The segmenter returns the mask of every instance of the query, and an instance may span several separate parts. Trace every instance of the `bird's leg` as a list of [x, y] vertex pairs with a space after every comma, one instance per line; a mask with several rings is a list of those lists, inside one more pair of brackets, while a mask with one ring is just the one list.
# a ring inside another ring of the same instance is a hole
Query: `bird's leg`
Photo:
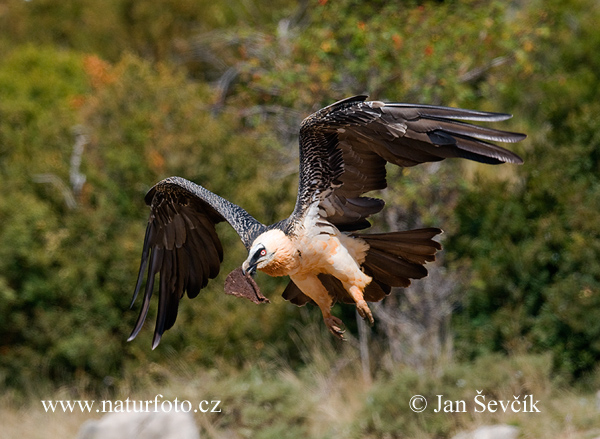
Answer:
[[[340, 243], [329, 259], [330, 264], [328, 272], [342, 282], [345, 289], [350, 295], [356, 304], [358, 314], [372, 326], [374, 322], [372, 314], [364, 298], [363, 292], [367, 285], [372, 281], [372, 277], [368, 276], [361, 270], [360, 265], [355, 258], [346, 247]], [[361, 245], [362, 242], [368, 247], [363, 241], [355, 241], [350, 238], [344, 237], [345, 245], [352, 249], [352, 246]], [[360, 258], [364, 260], [364, 253]], [[340, 234], [340, 238], [345, 236]], [[366, 253], [366, 248], [362, 250]]]
[[328, 329], [333, 335], [342, 340], [344, 339], [343, 334], [345, 331], [345, 326], [341, 320], [331, 314], [331, 309], [333, 304], [333, 300], [326, 289], [319, 280], [317, 276], [310, 275], [301, 277], [291, 276], [291, 278], [301, 291], [313, 300], [319, 307], [322, 313], [324, 321]]
[[341, 340], [345, 340], [343, 335], [345, 331], [345, 326], [341, 320], [333, 315], [329, 314], [329, 317], [325, 317], [324, 313], [324, 321], [329, 331], [336, 337]]
[[371, 311], [367, 303], [364, 299], [363, 291], [357, 286], [353, 285], [348, 288], [348, 292], [356, 303], [356, 307], [359, 314], [363, 319], [367, 321], [372, 326], [374, 323], [374, 319]]

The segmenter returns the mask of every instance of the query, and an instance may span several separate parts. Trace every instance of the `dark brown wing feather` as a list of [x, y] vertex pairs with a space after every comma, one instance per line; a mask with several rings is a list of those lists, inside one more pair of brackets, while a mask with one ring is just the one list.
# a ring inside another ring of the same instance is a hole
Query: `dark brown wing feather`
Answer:
[[141, 288], [146, 270], [148, 271], [143, 302], [137, 322], [129, 338], [130, 341], [138, 334], [144, 322], [148, 312], [156, 275], [160, 273], [158, 308], [157, 317], [153, 341], [153, 349], [157, 346], [164, 331], [172, 327], [176, 319], [180, 300], [187, 290], [188, 297], [193, 298], [207, 285], [208, 281], [218, 275], [223, 257], [223, 249], [215, 228], [216, 224], [223, 221], [230, 222], [248, 249], [255, 237], [265, 230], [265, 226], [258, 222], [238, 206], [187, 180], [176, 177], [171, 177], [156, 184], [148, 193], [145, 199], [151, 210], [143, 246], [140, 269], [132, 301], [132, 306]]
[[315, 200], [319, 200], [323, 216], [342, 230], [356, 230], [370, 226], [366, 218], [382, 209], [385, 202], [372, 198], [361, 197], [364, 193], [387, 187], [385, 167], [387, 162], [404, 167], [456, 157], [464, 158], [489, 164], [510, 163], [522, 163], [521, 157], [491, 142], [517, 142], [524, 139], [525, 135], [475, 125], [461, 121], [495, 122], [511, 118], [508, 114], [476, 111], [436, 106], [405, 104], [388, 104], [376, 101], [366, 102], [366, 96], [355, 96], [333, 104], [304, 119], [300, 132], [300, 179], [298, 196], [295, 209], [290, 222], [291, 229]]

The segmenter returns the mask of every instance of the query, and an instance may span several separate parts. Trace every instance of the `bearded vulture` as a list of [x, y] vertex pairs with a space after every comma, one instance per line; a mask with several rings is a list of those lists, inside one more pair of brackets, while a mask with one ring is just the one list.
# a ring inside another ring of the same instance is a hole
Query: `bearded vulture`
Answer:
[[492, 164], [524, 162], [519, 156], [490, 142], [518, 142], [527, 136], [475, 125], [463, 121], [494, 122], [508, 119], [512, 115], [436, 106], [370, 101], [363, 95], [345, 99], [328, 106], [307, 117], [301, 124], [299, 135], [299, 186], [295, 208], [288, 218], [272, 225], [263, 225], [240, 207], [194, 183], [179, 177], [171, 177], [157, 183], [146, 195], [145, 201], [151, 210], [144, 241], [139, 273], [132, 301], [132, 306], [142, 286], [144, 274], [148, 272], [140, 314], [129, 340], [138, 334], [147, 315], [156, 275], [160, 272], [158, 310], [152, 349], [157, 346], [164, 331], [174, 326], [180, 300], [185, 292], [192, 299], [218, 274], [223, 257], [223, 250], [214, 225], [225, 220], [234, 228], [249, 253], [240, 270], [249, 279], [258, 269], [272, 276], [289, 276], [290, 281], [283, 293], [284, 298], [299, 306], [313, 301], [321, 309], [325, 324], [331, 333], [342, 339], [343, 322], [331, 314], [332, 305], [338, 301], [354, 304], [359, 314], [372, 325], [373, 318], [367, 302], [378, 302], [390, 293], [392, 287], [407, 287], [411, 281], [428, 275], [424, 264], [433, 260], [441, 245], [432, 239], [442, 231], [436, 228], [373, 234], [357, 233], [370, 226], [367, 217], [382, 211], [384, 204], [382, 200], [361, 195], [386, 187], [386, 162], [404, 167], [456, 157]]

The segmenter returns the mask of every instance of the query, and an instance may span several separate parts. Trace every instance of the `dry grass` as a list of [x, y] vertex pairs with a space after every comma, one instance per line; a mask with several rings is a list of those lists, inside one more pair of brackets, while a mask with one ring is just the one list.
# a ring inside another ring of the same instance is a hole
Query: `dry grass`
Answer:
[[[357, 349], [351, 341], [341, 348], [323, 341], [328, 339], [316, 329], [302, 331], [295, 341], [307, 365], [296, 371], [282, 360], [269, 363], [250, 365], [240, 370], [224, 363], [211, 370], [199, 370], [173, 357], [167, 367], [154, 364], [125, 376], [111, 399], [151, 400], [158, 394], [163, 394], [163, 400], [188, 400], [194, 404], [202, 400], [221, 400], [222, 413], [196, 413], [194, 417], [203, 438], [338, 438], [413, 438], [451, 437], [459, 431], [473, 429], [481, 425], [504, 423], [520, 427], [521, 438], [537, 438], [592, 439], [600, 436], [600, 413], [594, 391], [583, 392], [557, 385], [552, 380], [547, 357], [531, 356], [507, 358], [490, 356], [470, 365], [448, 365], [440, 376], [423, 376], [407, 368], [380, 373], [370, 386], [364, 383]], [[75, 438], [81, 425], [88, 419], [98, 419], [103, 413], [46, 413], [37, 397], [19, 405], [11, 394], [0, 397], [0, 418], [2, 422], [2, 437], [9, 439], [32, 439], [52, 437]], [[412, 413], [407, 405], [411, 395], [420, 392], [442, 393], [456, 399], [472, 400], [476, 389], [484, 388], [498, 398], [509, 398], [518, 393], [532, 393], [540, 401], [541, 413], [473, 413], [472, 406], [464, 413]], [[102, 399], [77, 394], [75, 387], [44, 392], [44, 399]]]
[[[100, 415], [93, 416], [89, 414], [76, 411], [69, 413], [58, 411], [54, 413], [47, 413], [39, 399], [33, 397], [27, 403], [15, 405], [13, 395], [4, 395], [0, 402], [0, 416], [2, 427], [1, 438], [12, 439], [34, 439], [61, 438], [75, 438], [80, 426], [88, 419], [99, 418]], [[48, 398], [57, 399], [69, 399], [74, 398], [61, 389], [52, 393]]]
[[0, 417], [2, 420], [2, 436], [7, 439], [30, 439], [65, 438], [74, 438], [80, 426], [90, 416], [83, 414], [55, 414], [49, 415], [39, 408], [33, 405], [26, 408], [16, 409], [5, 406], [0, 409]]

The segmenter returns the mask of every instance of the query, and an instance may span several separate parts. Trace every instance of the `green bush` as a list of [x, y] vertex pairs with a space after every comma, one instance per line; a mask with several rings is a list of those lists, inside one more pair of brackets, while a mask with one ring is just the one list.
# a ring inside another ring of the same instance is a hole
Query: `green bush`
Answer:
[[[600, 360], [598, 302], [600, 277], [597, 217], [600, 194], [598, 63], [598, 6], [590, 0], [520, 4], [501, 2], [394, 2], [318, 1], [293, 11], [296, 2], [278, 1], [282, 8], [201, 2], [160, 2], [161, 8], [121, 1], [48, 3], [11, 0], [9, 8], [0, 6], [0, 54], [0, 177], [4, 186], [0, 203], [0, 386], [26, 388], [39, 376], [60, 385], [76, 377], [100, 389], [105, 376], [121, 377], [123, 370], [153, 362], [169, 364], [171, 351], [200, 366], [225, 361], [240, 365], [265, 356], [264, 345], [296, 365], [306, 362], [288, 331], [318, 316], [318, 309], [304, 313], [280, 299], [263, 308], [221, 294], [224, 276], [244, 258], [244, 250], [234, 232], [224, 224], [220, 229], [226, 253], [221, 275], [194, 301], [183, 300], [177, 324], [166, 334], [158, 351], [149, 352], [154, 307], [137, 341], [124, 343], [138, 312], [128, 310], [148, 211], [142, 197], [154, 182], [178, 173], [243, 206], [260, 220], [270, 224], [287, 216], [293, 207], [296, 189], [297, 132], [301, 119], [315, 109], [345, 96], [367, 92], [377, 99], [412, 101], [513, 112], [519, 117], [501, 126], [530, 134], [530, 139], [511, 148], [525, 156], [524, 167], [489, 167], [452, 163], [406, 171], [389, 170], [390, 187], [384, 195], [397, 208], [375, 223], [379, 227], [424, 223], [445, 227], [445, 259], [452, 270], [467, 266], [469, 274], [462, 282], [454, 326], [458, 356], [470, 359], [487, 352], [552, 351], [555, 369], [576, 377], [594, 368]], [[79, 171], [87, 180], [80, 190], [71, 183], [74, 134], [87, 136]], [[286, 280], [259, 277], [261, 288], [276, 300]], [[233, 82], [214, 84], [228, 70], [236, 73]], [[373, 333], [374, 346], [386, 346], [383, 334]], [[80, 21], [89, 23], [89, 32], [80, 33]]]
[[[533, 147], [520, 171], [517, 184], [484, 182], [463, 196], [456, 210], [460, 230], [450, 240], [446, 247], [456, 255], [464, 255], [461, 262], [471, 261], [474, 275], [466, 290], [461, 311], [456, 318], [460, 351], [469, 358], [484, 351], [499, 350], [511, 352], [550, 351], [554, 353], [554, 364], [557, 370], [576, 377], [592, 370], [600, 359], [600, 298], [600, 233], [596, 218], [600, 201], [600, 138], [598, 134], [600, 109], [597, 83], [599, 78], [594, 48], [580, 42], [597, 40], [595, 20], [600, 17], [597, 7], [576, 18], [576, 32], [572, 32], [575, 11], [554, 4], [546, 18], [555, 30], [550, 37], [543, 39], [535, 60], [532, 79], [536, 89], [544, 92], [534, 106], [542, 111], [531, 115]], [[534, 108], [526, 97], [522, 102], [523, 113]], [[562, 60], [560, 70], [555, 68], [558, 59]]]

